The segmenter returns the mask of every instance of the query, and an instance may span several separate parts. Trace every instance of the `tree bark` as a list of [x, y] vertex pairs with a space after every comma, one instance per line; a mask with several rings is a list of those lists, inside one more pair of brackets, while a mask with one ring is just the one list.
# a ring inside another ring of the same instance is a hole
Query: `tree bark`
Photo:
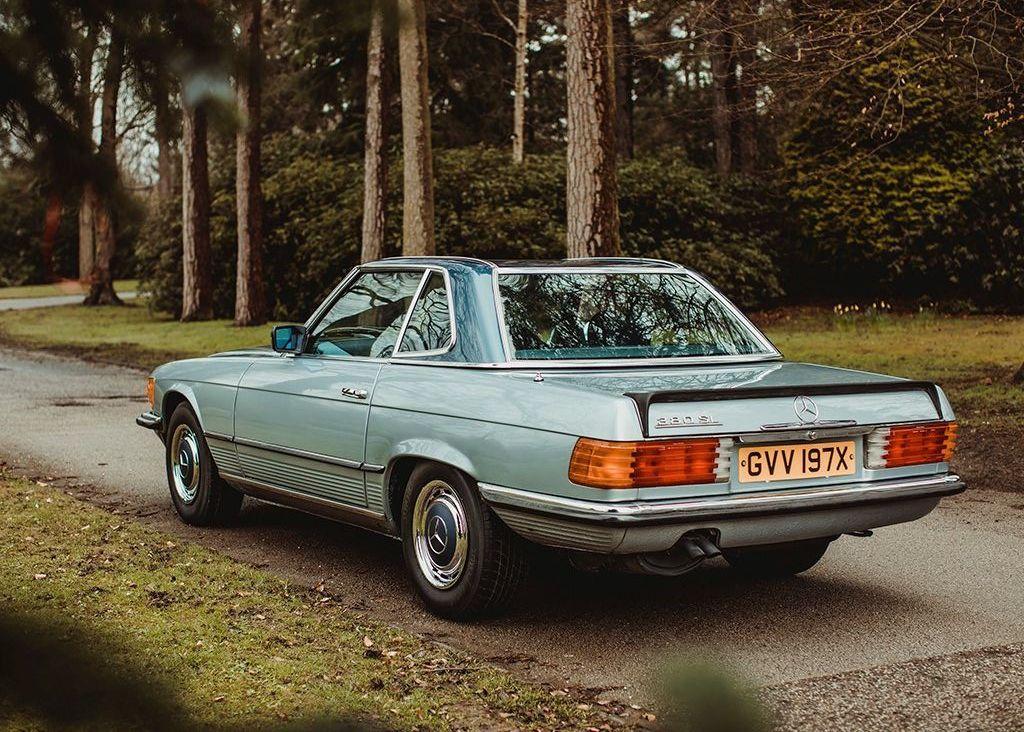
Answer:
[[754, 67], [758, 39], [755, 24], [756, 14], [744, 14], [744, 21], [739, 37], [739, 47], [736, 52], [740, 70], [737, 82], [737, 103], [736, 114], [738, 166], [739, 171], [745, 174], [752, 174], [757, 170], [758, 158], [756, 81], [754, 77]]
[[238, 253], [237, 260], [235, 324], [239, 326], [261, 325], [267, 320], [262, 263], [263, 237], [262, 224], [263, 202], [261, 183], [261, 75], [262, 55], [261, 32], [262, 0], [246, 0], [241, 19], [241, 43], [243, 63], [237, 82], [238, 105], [245, 119], [236, 136], [236, 189]]
[[618, 193], [616, 159], [614, 64], [609, 0], [568, 0], [566, 9], [568, 142], [567, 147], [567, 248], [569, 257], [620, 256]]
[[44, 216], [43, 234], [41, 240], [41, 252], [43, 264], [45, 282], [53, 282], [57, 280], [54, 264], [54, 252], [56, 239], [63, 212], [63, 197], [58, 193], [52, 193], [48, 198]]
[[382, 258], [384, 251], [385, 225], [385, 209], [387, 190], [387, 162], [386, 158], [387, 136], [387, 80], [386, 73], [387, 61], [384, 43], [384, 0], [373, 0], [368, 41], [366, 115], [364, 163], [364, 206], [362, 224], [361, 262], [373, 261]]
[[212, 285], [210, 243], [210, 197], [208, 173], [207, 124], [205, 109], [201, 107], [183, 108], [182, 163], [183, 252], [182, 321], [207, 320], [212, 318]]
[[[92, 90], [93, 59], [97, 43], [97, 30], [89, 27], [79, 55], [79, 103], [76, 122], [80, 135], [89, 143], [91, 149], [94, 101]], [[87, 283], [93, 267], [95, 248], [95, 236], [94, 213], [96, 202], [96, 193], [92, 182], [86, 182], [83, 186], [78, 213], [79, 268], [78, 273], [80, 282]]]
[[519, 0], [515, 30], [515, 67], [513, 125], [513, 163], [518, 164], [523, 163], [525, 152], [525, 108], [527, 89], [526, 67], [527, 59], [528, 0]]
[[613, 10], [612, 20], [614, 44], [616, 104], [616, 149], [619, 160], [631, 160], [634, 155], [634, 102], [633, 97], [634, 75], [634, 48], [632, 27], [630, 19], [631, 3], [627, 0], [613, 0], [616, 4]]
[[174, 134], [173, 129], [173, 122], [167, 90], [161, 82], [154, 91], [154, 124], [155, 138], [157, 145], [157, 196], [162, 201], [166, 201], [173, 197], [175, 185], [174, 164], [175, 153], [173, 147]]
[[122, 304], [113, 287], [112, 264], [116, 249], [116, 233], [113, 206], [118, 177], [116, 148], [117, 144], [117, 110], [123, 66], [124, 39], [116, 29], [112, 32], [104, 67], [101, 112], [101, 137], [99, 147], [99, 159], [108, 178], [107, 190], [96, 197], [95, 216], [96, 249], [95, 257], [89, 279], [89, 291], [84, 301], [85, 305], [99, 305]]
[[433, 255], [436, 250], [434, 226], [434, 203], [426, 28], [426, 9], [424, 0], [399, 0], [399, 55], [401, 87], [403, 148], [403, 255]]
[[733, 37], [729, 28], [731, 13], [730, 0], [715, 0], [710, 15], [711, 30], [709, 39], [712, 75], [712, 122], [717, 174], [724, 179], [732, 173], [732, 136], [731, 114], [729, 100], [729, 84], [733, 43]]

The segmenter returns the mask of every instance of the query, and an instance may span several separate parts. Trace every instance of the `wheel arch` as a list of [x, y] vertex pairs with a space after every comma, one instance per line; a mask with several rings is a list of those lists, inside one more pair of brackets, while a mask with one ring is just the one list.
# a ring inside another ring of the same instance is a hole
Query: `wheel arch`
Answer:
[[400, 520], [402, 503], [409, 478], [416, 467], [424, 463], [434, 463], [462, 472], [474, 484], [477, 480], [477, 471], [475, 465], [464, 453], [446, 444], [430, 440], [416, 440], [399, 446], [385, 468], [383, 481], [384, 489], [384, 506], [388, 523], [394, 533], [400, 534]]
[[203, 419], [194, 394], [191, 388], [183, 384], [175, 384], [165, 389], [161, 402], [161, 414], [165, 431], [173, 411], [182, 403], [188, 403], [201, 427], [203, 429]]

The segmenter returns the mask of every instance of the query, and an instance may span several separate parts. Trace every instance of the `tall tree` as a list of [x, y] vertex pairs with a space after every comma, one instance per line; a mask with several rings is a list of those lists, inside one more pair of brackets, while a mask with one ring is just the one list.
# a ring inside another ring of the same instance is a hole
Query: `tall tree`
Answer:
[[[91, 142], [92, 138], [94, 101], [92, 87], [93, 61], [99, 35], [95, 26], [89, 26], [82, 40], [78, 54], [79, 80], [76, 121], [77, 130], [82, 139]], [[79, 268], [79, 279], [83, 284], [87, 283], [93, 267], [95, 248], [95, 231], [94, 216], [97, 194], [93, 180], [84, 180], [82, 188], [78, 216]]]
[[426, 9], [424, 0], [399, 0], [399, 55], [401, 86], [403, 149], [403, 255], [430, 255], [435, 254], [433, 168], [432, 159], [426, 26]]
[[238, 105], [243, 117], [236, 139], [236, 163], [237, 238], [238, 242], [235, 315], [235, 324], [239, 326], [259, 325], [266, 322], [266, 301], [264, 290], [262, 259], [263, 238], [262, 225], [263, 199], [261, 183], [261, 101], [262, 55], [261, 32], [262, 0], [243, 0], [241, 22], [241, 36], [242, 64], [238, 74], [237, 87]]
[[569, 257], [614, 256], [621, 254], [616, 161], [614, 64], [610, 10], [608, 0], [567, 0], [566, 19], [567, 47], [567, 107], [568, 111], [567, 150], [567, 249]]
[[527, 61], [528, 0], [519, 0], [515, 28], [515, 70], [514, 93], [513, 134], [513, 162], [520, 165], [524, 160], [525, 150], [525, 109], [527, 89], [526, 69]]
[[162, 200], [168, 200], [173, 196], [175, 187], [174, 142], [175, 136], [174, 125], [174, 116], [171, 109], [169, 94], [165, 81], [162, 77], [157, 77], [153, 92], [154, 126], [155, 140], [157, 144], [157, 195]]
[[757, 87], [754, 72], [758, 40], [756, 6], [752, 9], [749, 2], [739, 20], [736, 36], [736, 57], [739, 67], [739, 75], [736, 83], [737, 99], [735, 114], [735, 119], [738, 160], [737, 168], [741, 173], [750, 174], [755, 172], [758, 164]]
[[612, 22], [614, 45], [616, 106], [616, 147], [617, 155], [620, 160], [631, 160], [634, 154], [634, 101], [633, 96], [634, 74], [634, 44], [631, 17], [631, 2], [627, 0], [613, 0]]
[[202, 104], [190, 105], [183, 100], [182, 166], [183, 256], [182, 321], [207, 320], [212, 318], [212, 285], [210, 243], [210, 195], [208, 171], [207, 122], [206, 110]]
[[362, 225], [361, 261], [366, 262], [381, 258], [384, 251], [385, 219], [385, 208], [387, 189], [387, 162], [386, 158], [387, 136], [387, 85], [386, 66], [387, 56], [384, 43], [384, 0], [372, 0], [367, 52], [366, 107], [364, 171], [364, 205]]
[[733, 165], [730, 93], [731, 79], [735, 78], [733, 74], [733, 35], [730, 27], [731, 19], [731, 0], [714, 0], [709, 15], [709, 52], [711, 61], [712, 81], [712, 126], [713, 130], [716, 170], [720, 177], [725, 178], [731, 174]]
[[101, 105], [101, 135], [99, 147], [99, 160], [110, 177], [111, 183], [96, 200], [95, 214], [96, 251], [89, 279], [89, 291], [84, 301], [86, 305], [120, 304], [120, 300], [113, 289], [112, 264], [116, 249], [116, 225], [114, 207], [114, 198], [117, 186], [117, 112], [124, 61], [124, 39], [119, 28], [112, 28], [103, 74], [103, 85]]

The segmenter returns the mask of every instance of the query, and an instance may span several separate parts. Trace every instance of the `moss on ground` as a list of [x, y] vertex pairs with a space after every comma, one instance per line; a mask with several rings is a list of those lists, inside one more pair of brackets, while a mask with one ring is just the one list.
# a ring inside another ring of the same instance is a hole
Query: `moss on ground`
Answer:
[[397, 729], [504, 728], [537, 729], [586, 728], [605, 724], [598, 711], [570, 695], [534, 686], [457, 651], [358, 617], [324, 593], [291, 585], [283, 579], [149, 529], [79, 501], [49, 486], [0, 478], [0, 639], [6, 655], [0, 662], [0, 718], [17, 727], [50, 727], [69, 722], [88, 728], [173, 728], [201, 726], [244, 729], [344, 723]]

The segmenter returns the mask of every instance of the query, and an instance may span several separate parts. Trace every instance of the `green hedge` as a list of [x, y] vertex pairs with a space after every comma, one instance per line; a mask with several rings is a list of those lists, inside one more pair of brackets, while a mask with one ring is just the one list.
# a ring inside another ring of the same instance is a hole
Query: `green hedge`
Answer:
[[[744, 308], [767, 304], [782, 295], [771, 254], [778, 236], [773, 230], [771, 210], [777, 203], [767, 190], [745, 181], [723, 188], [707, 173], [685, 163], [679, 156], [664, 155], [625, 164], [620, 175], [623, 245], [625, 253], [678, 260], [708, 275]], [[276, 319], [302, 319], [358, 259], [362, 203], [362, 161], [328, 155], [306, 144], [285, 138], [268, 141], [264, 187], [266, 272], [271, 309]], [[557, 155], [532, 155], [521, 167], [511, 165], [507, 151], [484, 148], [439, 151], [435, 159], [437, 253], [502, 258], [559, 258], [564, 256], [565, 238], [564, 158]], [[138, 249], [142, 277], [153, 294], [153, 307], [172, 313], [179, 312], [181, 282], [179, 204], [173, 201], [145, 226]], [[215, 310], [219, 316], [230, 317], [233, 311], [235, 238], [233, 181], [230, 174], [231, 158], [215, 170], [212, 239], [215, 274]], [[388, 254], [400, 254], [401, 200], [397, 191], [389, 197], [387, 215]], [[401, 180], [400, 160], [389, 171], [396, 188]]]

